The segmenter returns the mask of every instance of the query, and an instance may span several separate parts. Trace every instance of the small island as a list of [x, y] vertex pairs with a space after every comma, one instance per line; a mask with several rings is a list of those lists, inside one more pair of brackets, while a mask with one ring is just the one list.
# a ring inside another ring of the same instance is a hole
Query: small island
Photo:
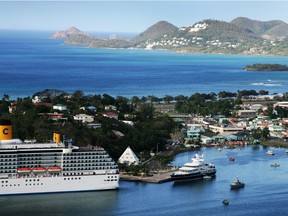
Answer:
[[249, 65], [245, 66], [244, 70], [249, 71], [288, 71], [288, 67], [287, 65], [275, 64], [252, 64], [254, 65]]

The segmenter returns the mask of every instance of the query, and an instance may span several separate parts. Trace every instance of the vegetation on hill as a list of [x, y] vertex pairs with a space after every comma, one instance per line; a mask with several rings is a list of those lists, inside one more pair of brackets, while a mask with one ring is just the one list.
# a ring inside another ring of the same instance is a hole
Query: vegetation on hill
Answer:
[[239, 17], [235, 19], [230, 22], [244, 29], [248, 29], [249, 30], [260, 36], [263, 35], [268, 35], [273, 38], [279, 37], [286, 36], [288, 35], [288, 24], [282, 21], [278, 20], [266, 21], [262, 21], [252, 20], [248, 18], [244, 17]]
[[287, 65], [275, 64], [252, 64], [254, 65], [249, 65], [245, 66], [245, 68], [244, 69], [248, 71], [288, 71], [288, 67]]
[[170, 23], [166, 21], [160, 21], [150, 27], [146, 30], [135, 37], [131, 40], [131, 43], [136, 45], [139, 44], [140, 44], [149, 40], [154, 41], [152, 40], [157, 40], [160, 38], [161, 38], [166, 35], [172, 35], [176, 33], [177, 33], [178, 29], [179, 28]]
[[174, 50], [180, 52], [209, 53], [244, 54], [273, 55], [288, 55], [288, 26], [285, 22], [276, 20], [264, 22], [251, 20], [247, 18], [239, 17], [230, 22], [209, 19], [201, 21], [190, 26], [178, 28], [172, 24], [165, 21], [158, 22], [150, 27], [146, 30], [130, 40], [116, 40], [100, 39], [89, 36], [83, 33], [72, 34], [66, 39], [65, 43], [71, 45], [79, 45], [98, 48], [127, 48], [162, 49]]
[[[84, 95], [82, 91], [78, 90], [70, 95], [60, 91], [47, 89], [34, 95], [42, 98], [42, 103], [33, 104], [31, 98], [19, 98], [14, 101], [9, 100], [9, 96], [5, 94], [0, 102], [0, 119], [8, 119], [12, 121], [13, 127], [13, 137], [23, 140], [28, 139], [35, 139], [39, 142], [52, 140], [52, 134], [55, 132], [60, 133], [67, 140], [71, 139], [79, 146], [85, 146], [88, 144], [105, 148], [116, 161], [129, 145], [137, 155], [148, 155], [151, 151], [153, 152], [166, 150], [166, 145], [176, 130], [179, 135], [183, 125], [172, 120], [167, 113], [157, 111], [155, 107], [162, 102], [168, 104], [172, 103], [175, 108], [174, 114], [178, 112], [206, 116], [224, 115], [228, 117], [235, 117], [235, 110], [238, 110], [243, 98], [255, 95], [267, 95], [268, 91], [243, 90], [236, 93], [223, 91], [217, 94], [213, 92], [206, 94], [196, 93], [188, 97], [183, 95], [179, 95], [174, 97], [167, 95], [162, 98], [151, 96], [139, 98], [135, 95], [129, 99], [121, 96], [113, 97], [107, 94], [99, 95]], [[87, 126], [87, 124], [74, 120], [75, 114], [87, 114], [95, 117], [94, 123], [100, 123], [102, 127], [94, 129]], [[272, 118], [288, 118], [288, 112], [285, 108], [269, 106], [266, 112]], [[106, 112], [105, 107], [107, 105], [116, 107], [118, 119], [104, 117], [102, 114]], [[51, 104], [59, 104], [59, 103], [67, 105], [68, 110], [64, 111], [54, 110]], [[56, 120], [50, 117], [56, 115], [63, 115], [63, 118]], [[90, 106], [96, 107], [96, 110], [82, 109]], [[133, 126], [122, 121], [122, 120], [131, 121], [135, 124]], [[119, 137], [115, 131], [121, 132], [124, 136]], [[280, 100], [287, 100], [287, 93], [285, 96]], [[14, 107], [13, 111], [9, 113], [9, 108]], [[254, 132], [261, 134], [263, 130]]]

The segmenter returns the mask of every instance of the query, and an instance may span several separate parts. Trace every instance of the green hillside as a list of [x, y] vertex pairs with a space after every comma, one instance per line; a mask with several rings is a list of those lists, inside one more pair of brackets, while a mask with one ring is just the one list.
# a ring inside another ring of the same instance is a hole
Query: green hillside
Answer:
[[[135, 48], [148, 49], [173, 50], [179, 52], [206, 53], [242, 54], [263, 55], [288, 55], [288, 26], [285, 22], [276, 20], [272, 21], [257, 21], [242, 17], [239, 17], [230, 22], [209, 19], [201, 21], [189, 26], [179, 28], [168, 22], [164, 21], [158, 22], [130, 40], [119, 40], [101, 39], [93, 37], [74, 29], [74, 30], [64, 42], [69, 45], [78, 45], [99, 48]], [[67, 36], [66, 32], [60, 32], [53, 35]]]
[[147, 41], [148, 40], [156, 40], [163, 37], [165, 35], [172, 35], [178, 32], [178, 27], [175, 26], [168, 22], [164, 21], [160, 21], [150, 27], [146, 30], [131, 40], [132, 43], [136, 45]]
[[253, 20], [243, 17], [239, 17], [235, 19], [230, 22], [242, 28], [247, 29], [251, 31], [260, 36], [263, 35], [267, 35], [273, 38], [278, 37], [287, 37], [288, 35], [288, 25], [284, 22], [279, 20], [265, 21], [261, 21]]

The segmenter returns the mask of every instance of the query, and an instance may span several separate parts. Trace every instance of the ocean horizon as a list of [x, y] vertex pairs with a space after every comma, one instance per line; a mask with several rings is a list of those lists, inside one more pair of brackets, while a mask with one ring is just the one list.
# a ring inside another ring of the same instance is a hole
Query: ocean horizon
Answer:
[[151, 95], [158, 97], [183, 95], [189, 96], [197, 92], [202, 93], [218, 92], [223, 91], [236, 92], [240, 90], [267, 90], [270, 94], [287, 92], [288, 72], [254, 72], [242, 70], [247, 65], [258, 63], [269, 63], [286, 64], [288, 56], [259, 56], [241, 55], [201, 54], [179, 53], [170, 51], [123, 49], [100, 49], [75, 46], [65, 46], [63, 40], [49, 39], [53, 32], [23, 31], [16, 31], [2, 30], [0, 36], [0, 76], [0, 93], [8, 95], [12, 99], [27, 97], [46, 89], [53, 89], [62, 90], [70, 94], [77, 90], [81, 90], [85, 94], [108, 94], [115, 97], [122, 96], [130, 98], [134, 96], [141, 97]]

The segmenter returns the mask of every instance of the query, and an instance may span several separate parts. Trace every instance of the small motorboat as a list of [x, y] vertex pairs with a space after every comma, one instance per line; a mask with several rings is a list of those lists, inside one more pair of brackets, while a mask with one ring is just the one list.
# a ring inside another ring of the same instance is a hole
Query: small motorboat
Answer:
[[281, 165], [276, 163], [275, 163], [270, 165], [272, 167], [279, 167]]
[[268, 155], [274, 155], [275, 154], [273, 150], [269, 150], [265, 153]]
[[229, 200], [228, 199], [224, 199], [222, 203], [225, 205], [229, 205]]
[[229, 160], [230, 161], [235, 161], [235, 158], [234, 157], [230, 157]]
[[238, 177], [230, 184], [230, 188], [233, 189], [237, 189], [242, 188], [246, 185], [238, 179]]

